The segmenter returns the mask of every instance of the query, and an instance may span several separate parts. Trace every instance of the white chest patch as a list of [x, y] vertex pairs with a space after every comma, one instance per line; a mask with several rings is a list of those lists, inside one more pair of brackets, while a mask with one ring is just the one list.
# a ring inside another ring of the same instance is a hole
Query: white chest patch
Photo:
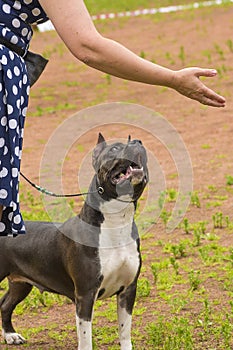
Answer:
[[108, 297], [114, 294], [123, 287], [126, 287], [132, 283], [138, 271], [140, 260], [137, 243], [132, 237], [132, 228], [134, 211], [135, 211], [133, 203], [126, 203], [113, 200], [101, 206], [101, 210], [104, 216], [104, 221], [101, 227], [99, 246], [99, 253], [101, 268], [101, 273], [103, 276], [103, 280], [100, 289], [104, 289], [104, 293], [101, 295], [100, 299]]
[[133, 242], [126, 246], [117, 248], [105, 249], [107, 248], [100, 249], [99, 254], [100, 254], [101, 272], [103, 276], [103, 280], [101, 284], [100, 288], [105, 290], [100, 299], [106, 298], [114, 294], [119, 291], [122, 287], [126, 287], [130, 285], [134, 280], [139, 268], [140, 261], [139, 257], [139, 253], [137, 249], [137, 242]]

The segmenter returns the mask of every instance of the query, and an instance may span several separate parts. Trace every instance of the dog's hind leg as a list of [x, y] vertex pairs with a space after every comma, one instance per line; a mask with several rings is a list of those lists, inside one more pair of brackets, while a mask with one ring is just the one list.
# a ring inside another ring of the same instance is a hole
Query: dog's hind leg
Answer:
[[30, 284], [22, 282], [9, 282], [9, 288], [5, 295], [1, 298], [0, 302], [0, 306], [2, 321], [2, 334], [7, 344], [22, 344], [26, 341], [20, 334], [16, 333], [12, 324], [12, 314], [15, 308], [30, 292], [32, 288]]
[[127, 289], [118, 294], [117, 299], [118, 322], [119, 326], [119, 336], [120, 340], [121, 350], [132, 350], [131, 335], [132, 313], [136, 295], [136, 280], [134, 283], [130, 285]]

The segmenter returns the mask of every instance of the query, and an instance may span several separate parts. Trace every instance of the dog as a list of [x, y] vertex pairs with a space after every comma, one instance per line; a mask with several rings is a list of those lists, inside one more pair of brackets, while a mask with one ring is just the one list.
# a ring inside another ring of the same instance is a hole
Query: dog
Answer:
[[25, 342], [24, 338], [14, 330], [11, 319], [14, 308], [29, 294], [33, 286], [38, 287], [41, 292], [47, 291], [67, 296], [75, 303], [78, 340], [78, 350], [92, 350], [92, 327], [93, 305], [97, 299], [103, 299], [116, 295], [118, 312], [119, 335], [121, 350], [132, 350], [131, 333], [132, 312], [136, 294], [136, 287], [141, 265], [140, 242], [138, 233], [134, 218], [137, 202], [148, 182], [148, 172], [146, 151], [140, 140], [133, 140], [129, 137], [128, 142], [124, 143], [118, 142], [111, 144], [107, 144], [103, 136], [99, 134], [97, 143], [92, 155], [92, 161], [95, 172], [85, 201], [79, 215], [74, 217], [59, 225], [47, 222], [26, 222], [26, 235], [19, 235], [15, 237], [0, 237], [0, 282], [7, 277], [9, 288], [5, 295], [1, 298], [0, 303], [2, 322], [2, 333], [6, 344], [21, 344]]

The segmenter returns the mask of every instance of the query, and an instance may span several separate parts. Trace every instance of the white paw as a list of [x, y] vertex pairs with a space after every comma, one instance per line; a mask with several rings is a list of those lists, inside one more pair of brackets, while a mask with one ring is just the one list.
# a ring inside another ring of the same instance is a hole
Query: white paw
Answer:
[[6, 333], [4, 330], [3, 332], [2, 331], [3, 335], [3, 336], [7, 344], [10, 345], [14, 344], [17, 345], [25, 343], [26, 341], [20, 334], [16, 333]]

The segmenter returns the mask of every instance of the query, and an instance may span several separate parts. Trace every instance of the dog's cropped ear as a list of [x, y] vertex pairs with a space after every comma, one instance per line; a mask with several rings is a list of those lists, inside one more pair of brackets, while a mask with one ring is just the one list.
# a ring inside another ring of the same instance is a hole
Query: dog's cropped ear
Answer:
[[131, 135], [129, 135], [128, 138], [128, 144], [131, 140]]
[[97, 145], [101, 143], [101, 144], [104, 143], [105, 143], [106, 146], [106, 142], [104, 136], [100, 133], [99, 132], [98, 138]]
[[92, 163], [95, 170], [97, 170], [97, 161], [99, 156], [106, 146], [107, 145], [105, 140], [102, 134], [100, 132], [99, 134], [97, 144], [93, 151], [92, 156]]

